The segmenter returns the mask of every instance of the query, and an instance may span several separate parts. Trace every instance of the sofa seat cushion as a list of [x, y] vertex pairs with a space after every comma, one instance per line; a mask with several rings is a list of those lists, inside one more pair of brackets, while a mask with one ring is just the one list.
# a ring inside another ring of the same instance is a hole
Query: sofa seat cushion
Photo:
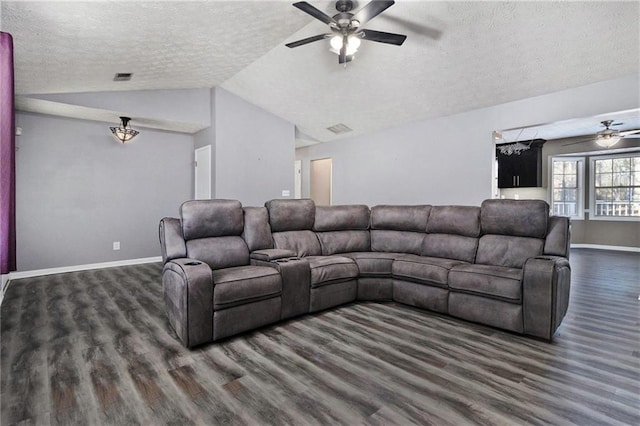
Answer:
[[343, 256], [309, 256], [304, 258], [309, 262], [311, 273], [311, 287], [314, 288], [325, 285], [357, 278], [359, 273], [358, 268], [354, 260]]
[[433, 257], [429, 257], [414, 255], [405, 255], [400, 257], [393, 262], [392, 271], [393, 277], [399, 279], [418, 283], [439, 286], [447, 289], [449, 271], [454, 267], [458, 265], [465, 265], [463, 261]]
[[522, 295], [521, 283], [522, 275], [522, 270], [518, 268], [503, 267], [499, 266], [471, 264], [457, 265], [449, 272], [449, 286], [452, 291], [457, 291], [474, 294], [515, 303], [520, 303]]
[[280, 275], [275, 268], [259, 266], [248, 265], [217, 270], [212, 271], [214, 286], [213, 298], [214, 310], [220, 310], [277, 296], [281, 294], [282, 288], [282, 283]]
[[359, 277], [391, 277], [392, 271], [392, 264], [395, 259], [407, 255], [403, 253], [375, 252], [348, 252], [341, 255], [355, 260], [359, 270]]

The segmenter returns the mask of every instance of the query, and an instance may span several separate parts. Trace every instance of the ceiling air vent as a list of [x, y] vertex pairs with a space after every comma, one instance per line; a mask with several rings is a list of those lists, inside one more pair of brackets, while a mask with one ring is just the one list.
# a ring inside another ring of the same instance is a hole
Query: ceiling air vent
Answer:
[[113, 81], [127, 81], [131, 80], [133, 74], [131, 73], [116, 73], [113, 79]]
[[327, 129], [336, 134], [340, 134], [345, 133], [352, 131], [353, 130], [344, 124], [340, 123], [335, 125], [334, 125], [327, 128]]

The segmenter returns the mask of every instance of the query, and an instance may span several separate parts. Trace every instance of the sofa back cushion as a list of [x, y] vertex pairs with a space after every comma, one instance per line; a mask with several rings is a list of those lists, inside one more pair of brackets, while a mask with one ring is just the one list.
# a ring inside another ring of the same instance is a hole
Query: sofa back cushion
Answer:
[[479, 240], [478, 248], [475, 263], [479, 264], [494, 265], [515, 268], [522, 268], [525, 262], [528, 258], [541, 255], [543, 251], [544, 239], [524, 237], [491, 234], [493, 235], [483, 235]]
[[480, 236], [481, 227], [480, 222], [480, 208], [476, 206], [432, 206], [425, 231], [430, 234], [452, 234], [476, 238]]
[[371, 251], [370, 235], [369, 231], [361, 230], [346, 230], [344, 231], [336, 231], [320, 232], [316, 233], [318, 239], [320, 243], [322, 255], [330, 255], [339, 253], [360, 252], [367, 252]]
[[268, 220], [268, 210], [264, 207], [244, 207], [244, 226], [242, 236], [251, 252], [259, 250], [272, 248], [273, 244], [271, 230]]
[[269, 216], [269, 221], [272, 232], [294, 231], [303, 230], [310, 230], [313, 228], [315, 216], [315, 203], [309, 199], [297, 199], [293, 200], [289, 199], [275, 199], [265, 203]]
[[218, 269], [249, 264], [249, 250], [241, 236], [244, 223], [242, 206], [238, 200], [197, 200], [185, 202], [180, 208], [180, 212], [187, 257], [200, 260], [206, 263], [213, 269]]
[[539, 238], [544, 239], [547, 234], [549, 215], [549, 206], [545, 201], [539, 200], [512, 200], [492, 199], [483, 201], [481, 208], [481, 230], [482, 234], [495, 234]]
[[469, 237], [452, 234], [427, 234], [424, 240], [421, 253], [422, 256], [434, 257], [458, 260], [470, 263], [474, 263], [478, 246], [478, 238]]
[[279, 249], [284, 249], [294, 251], [299, 257], [310, 256], [317, 256], [322, 254], [320, 243], [315, 233], [309, 230], [302, 230], [300, 231], [294, 231], [274, 232], [273, 235], [274, 248]]
[[480, 208], [469, 206], [435, 206], [431, 209], [426, 228], [427, 234], [424, 240], [421, 255], [426, 256], [460, 260], [471, 263], [475, 260], [480, 232]]
[[370, 211], [367, 205], [336, 205], [334, 206], [316, 206], [313, 230], [317, 232], [347, 230], [368, 230], [370, 221]]
[[240, 202], [236, 200], [194, 200], [183, 203], [180, 209], [184, 240], [190, 240], [200, 238], [226, 236], [240, 236], [243, 230], [243, 210]]
[[371, 208], [371, 229], [405, 231], [425, 233], [427, 222], [431, 209], [431, 205], [402, 206], [398, 205], [392, 206], [388, 205], [379, 205]]
[[314, 224], [316, 206], [312, 199], [300, 199], [290, 200], [276, 199], [265, 202], [265, 206], [268, 212], [269, 222], [272, 234], [273, 244], [273, 248], [291, 250], [297, 253], [298, 257], [322, 255], [319, 241], [312, 229]]
[[396, 206], [380, 205], [374, 206], [371, 210], [371, 250], [381, 252], [391, 252], [415, 254], [421, 254], [425, 235], [425, 230], [431, 207], [430, 205], [414, 206]]
[[315, 216], [314, 230], [320, 243], [322, 255], [329, 255], [340, 253], [371, 251], [369, 230], [370, 210], [366, 205], [345, 205], [343, 206], [317, 206]]

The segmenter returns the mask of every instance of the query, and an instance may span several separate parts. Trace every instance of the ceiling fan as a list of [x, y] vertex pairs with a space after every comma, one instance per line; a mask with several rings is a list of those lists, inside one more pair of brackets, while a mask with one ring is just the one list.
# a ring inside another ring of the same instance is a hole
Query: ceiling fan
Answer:
[[605, 120], [600, 123], [606, 128], [596, 133], [592, 138], [563, 145], [566, 146], [584, 143], [594, 141], [599, 145], [605, 148], [610, 148], [617, 144], [621, 139], [627, 137], [636, 138], [640, 138], [640, 129], [636, 129], [621, 131], [610, 128], [613, 126], [618, 126], [624, 123], [614, 123], [614, 120]]
[[305, 1], [297, 2], [292, 5], [330, 26], [331, 32], [310, 37], [286, 44], [287, 47], [292, 48], [329, 38], [332, 50], [339, 55], [339, 64], [345, 64], [352, 61], [362, 39], [382, 43], [397, 45], [402, 45], [406, 38], [406, 35], [363, 29], [362, 26], [394, 4], [393, 0], [380, 1], [376, 0], [371, 1], [356, 13], [351, 13], [353, 6], [353, 0], [338, 0], [335, 5], [338, 13], [332, 17], [329, 16]]

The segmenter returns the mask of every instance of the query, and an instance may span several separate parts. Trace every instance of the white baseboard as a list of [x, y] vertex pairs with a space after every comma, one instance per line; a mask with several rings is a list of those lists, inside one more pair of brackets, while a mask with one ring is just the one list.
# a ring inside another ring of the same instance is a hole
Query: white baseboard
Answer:
[[135, 265], [149, 263], [162, 262], [162, 256], [156, 256], [158, 257], [153, 257], [133, 259], [117, 261], [99, 263], [80, 265], [67, 266], [63, 267], [44, 269], [27, 271], [13, 272], [9, 274], [9, 280], [34, 277], [55, 274], [80, 271], [95, 269], [99, 269], [124, 266]]
[[640, 247], [615, 246], [608, 245], [592, 244], [571, 244], [570, 247], [573, 248], [583, 248], [603, 250], [621, 251], [630, 252], [640, 252]]

